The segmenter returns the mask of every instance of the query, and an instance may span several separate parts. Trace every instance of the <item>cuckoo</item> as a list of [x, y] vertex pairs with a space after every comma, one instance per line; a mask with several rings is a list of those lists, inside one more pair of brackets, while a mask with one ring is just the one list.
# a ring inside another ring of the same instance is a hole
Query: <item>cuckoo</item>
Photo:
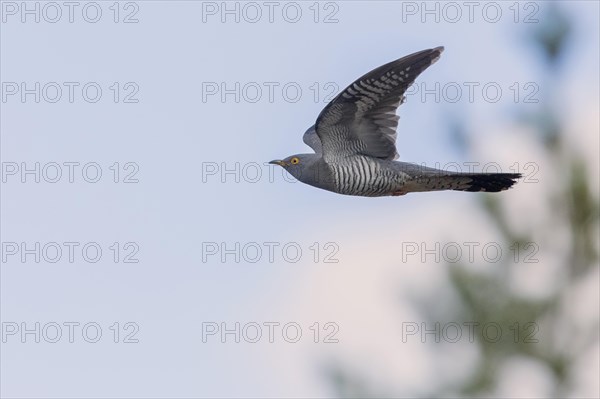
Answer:
[[405, 91], [424, 70], [438, 60], [444, 48], [438, 47], [414, 53], [379, 67], [361, 77], [342, 91], [321, 111], [315, 123], [304, 133], [303, 141], [315, 151], [311, 154], [298, 154], [269, 162], [280, 166], [302, 183], [340, 194], [371, 197], [380, 196], [400, 196], [408, 193], [445, 190], [497, 192], [510, 188], [522, 176], [518, 173], [465, 173], [441, 170], [410, 163], [396, 161], [398, 155], [395, 143], [398, 118], [395, 111], [405, 100]]

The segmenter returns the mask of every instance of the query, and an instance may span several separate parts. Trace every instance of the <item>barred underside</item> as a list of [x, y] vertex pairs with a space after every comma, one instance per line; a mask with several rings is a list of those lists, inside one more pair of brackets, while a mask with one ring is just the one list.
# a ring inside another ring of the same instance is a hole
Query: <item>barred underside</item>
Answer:
[[521, 175], [514, 173], [449, 173], [445, 171], [422, 167], [418, 165], [391, 161], [383, 161], [363, 156], [347, 157], [343, 162], [329, 164], [335, 184], [335, 191], [344, 194], [362, 196], [395, 196], [414, 192], [439, 191], [445, 190], [493, 192], [503, 191], [513, 186]]
[[367, 196], [383, 196], [392, 195], [393, 192], [404, 185], [409, 178], [407, 174], [397, 171], [392, 168], [387, 167], [379, 161], [369, 157], [361, 156], [354, 156], [346, 159], [342, 162], [331, 164], [329, 166], [332, 172], [337, 192], [348, 195]]

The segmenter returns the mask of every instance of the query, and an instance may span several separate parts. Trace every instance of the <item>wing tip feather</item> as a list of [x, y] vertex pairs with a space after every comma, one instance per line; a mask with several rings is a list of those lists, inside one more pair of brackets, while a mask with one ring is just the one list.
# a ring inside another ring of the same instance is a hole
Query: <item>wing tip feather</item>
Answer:
[[431, 60], [431, 64], [433, 64], [438, 61], [441, 56], [441, 55], [445, 48], [443, 47], [445, 46], [439, 46], [432, 49], [431, 50], [435, 55]]

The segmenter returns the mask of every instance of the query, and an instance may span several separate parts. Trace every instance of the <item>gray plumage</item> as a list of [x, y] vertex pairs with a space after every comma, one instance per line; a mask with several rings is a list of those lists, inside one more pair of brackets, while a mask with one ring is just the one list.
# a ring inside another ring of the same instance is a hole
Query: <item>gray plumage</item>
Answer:
[[300, 181], [319, 188], [342, 194], [361, 196], [394, 196], [414, 192], [448, 190], [497, 192], [510, 188], [521, 175], [516, 173], [461, 173], [445, 171], [397, 161], [398, 155], [395, 144], [398, 118], [395, 111], [405, 100], [404, 94], [420, 73], [438, 60], [444, 48], [438, 47], [409, 55], [375, 69], [361, 77], [341, 92], [322, 110], [315, 123], [304, 134], [303, 141], [314, 150], [315, 154], [300, 154], [270, 162], [279, 165]]

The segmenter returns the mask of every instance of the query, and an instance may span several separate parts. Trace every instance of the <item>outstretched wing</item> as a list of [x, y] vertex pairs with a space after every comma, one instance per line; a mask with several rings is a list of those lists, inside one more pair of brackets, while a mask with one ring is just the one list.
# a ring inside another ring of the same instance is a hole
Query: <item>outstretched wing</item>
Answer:
[[437, 47], [409, 55], [375, 69], [361, 77], [336, 96], [323, 110], [318, 117], [315, 125], [325, 160], [352, 155], [364, 155], [387, 160], [392, 160], [398, 157], [395, 144], [398, 119], [396, 113], [397, 107], [405, 101], [404, 93], [421, 72], [438, 60], [444, 47]]
[[313, 149], [316, 154], [322, 154], [322, 146], [321, 141], [317, 134], [315, 129], [315, 125], [313, 125], [304, 133], [303, 138], [304, 143], [306, 144]]

